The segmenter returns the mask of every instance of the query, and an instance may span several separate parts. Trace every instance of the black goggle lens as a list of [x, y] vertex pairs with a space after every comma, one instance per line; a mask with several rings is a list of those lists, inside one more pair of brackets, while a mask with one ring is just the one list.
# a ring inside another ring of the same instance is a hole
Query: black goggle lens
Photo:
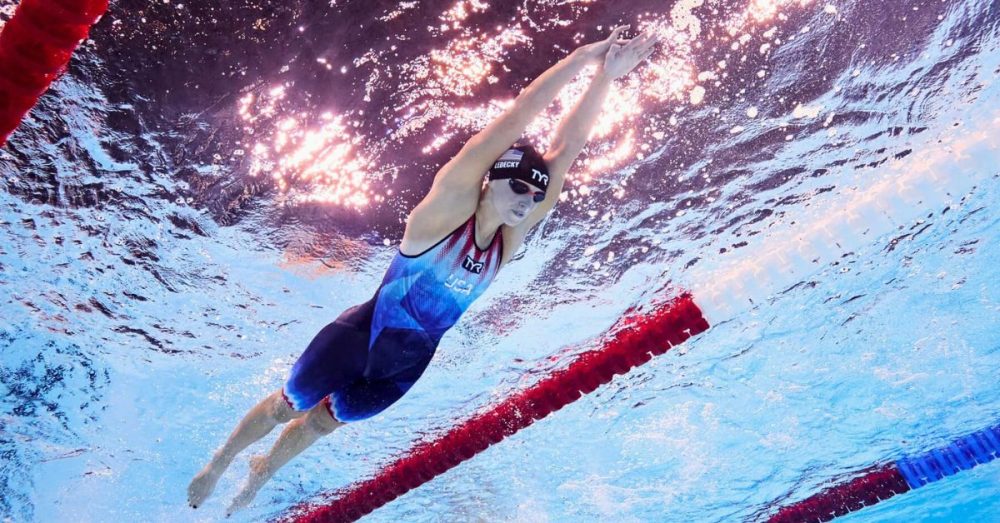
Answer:
[[[525, 183], [515, 179], [509, 179], [509, 184], [513, 192], [520, 195], [526, 194], [531, 191], [531, 188]], [[537, 191], [533, 195], [533, 201], [537, 203], [543, 201], [546, 196], [545, 192]]]

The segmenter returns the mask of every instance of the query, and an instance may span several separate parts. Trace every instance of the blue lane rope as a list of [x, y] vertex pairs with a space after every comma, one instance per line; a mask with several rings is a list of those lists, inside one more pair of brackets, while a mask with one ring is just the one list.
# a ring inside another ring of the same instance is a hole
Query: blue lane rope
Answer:
[[931, 450], [922, 454], [897, 460], [896, 465], [911, 488], [915, 489], [954, 474], [994, 460], [1000, 457], [1000, 424], [973, 433], [958, 439], [945, 447]]

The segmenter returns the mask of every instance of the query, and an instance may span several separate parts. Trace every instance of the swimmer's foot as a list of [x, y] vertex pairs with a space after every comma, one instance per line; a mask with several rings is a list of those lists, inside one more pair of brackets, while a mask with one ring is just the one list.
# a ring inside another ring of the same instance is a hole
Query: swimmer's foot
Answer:
[[192, 508], [196, 508], [202, 504], [213, 492], [219, 478], [226, 469], [228, 464], [218, 463], [214, 457], [193, 479], [188, 487], [188, 500], [189, 504]]
[[241, 490], [234, 499], [227, 510], [227, 517], [235, 512], [244, 508], [252, 502], [260, 488], [270, 479], [271, 475], [266, 456], [260, 455], [256, 455], [250, 458], [250, 471], [246, 482]]

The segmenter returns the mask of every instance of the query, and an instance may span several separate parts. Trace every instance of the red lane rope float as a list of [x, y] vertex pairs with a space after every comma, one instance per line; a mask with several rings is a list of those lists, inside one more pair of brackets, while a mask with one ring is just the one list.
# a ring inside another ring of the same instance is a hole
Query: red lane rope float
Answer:
[[519, 392], [493, 407], [462, 422], [435, 440], [417, 445], [405, 455], [390, 463], [373, 477], [322, 497], [324, 501], [298, 504], [278, 520], [284, 522], [309, 523], [354, 521], [446, 471], [496, 443], [608, 382], [617, 374], [622, 374], [698, 334], [708, 329], [709, 325], [689, 294], [684, 294], [655, 308], [650, 312], [625, 317], [598, 342], [596, 349], [578, 355], [567, 367], [556, 371], [527, 389]]
[[87, 36], [92, 25], [96, 23], [108, 8], [108, 0], [22, 0], [14, 14], [0, 32], [0, 146], [4, 145], [7, 139], [49, 86], [66, 67], [74, 50]]
[[768, 519], [768, 523], [812, 523], [825, 522], [905, 492], [911, 489], [903, 475], [894, 463], [871, 469], [846, 482], [827, 489], [807, 499], [783, 508], [779, 512]]

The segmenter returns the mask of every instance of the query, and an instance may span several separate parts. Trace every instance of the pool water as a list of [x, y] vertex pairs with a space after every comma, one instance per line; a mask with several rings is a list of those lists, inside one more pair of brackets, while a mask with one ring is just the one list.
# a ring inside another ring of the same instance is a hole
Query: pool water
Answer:
[[[855, 188], [919, 167], [920, 153], [971, 142], [993, 144], [1000, 131], [1000, 6], [996, 1], [710, 1], [542, 2], [496, 6], [473, 0], [430, 2], [147, 3], [116, 1], [59, 80], [0, 153], [0, 511], [4, 521], [220, 521], [246, 473], [248, 452], [237, 459], [203, 508], [187, 508], [186, 485], [250, 407], [279, 386], [312, 336], [345, 308], [370, 298], [403, 234], [403, 219], [428, 189], [436, 169], [531, 79], [582, 42], [593, 41], [619, 21], [657, 26], [667, 38], [663, 50], [616, 88], [595, 137], [570, 176], [565, 200], [444, 340], [427, 372], [404, 399], [377, 417], [339, 429], [283, 468], [234, 521], [265, 521], [300, 501], [371, 475], [382, 463], [564, 364], [627, 311], [699, 283], [704, 266], [786, 246], [775, 240], [795, 224], [829, 217]], [[919, 453], [1000, 421], [1000, 213], [997, 155], [942, 163], [950, 180], [978, 179], [926, 213], [822, 265], [794, 284], [770, 289], [705, 332], [369, 515], [371, 521], [755, 521], [871, 465]], [[994, 462], [843, 517], [845, 521], [992, 521], [1000, 508], [1000, 468]], [[541, 145], [581, 84], [578, 80], [528, 134]], [[0, 0], [0, 21], [9, 19], [16, 2]], [[250, 451], [267, 450], [275, 433]]]

